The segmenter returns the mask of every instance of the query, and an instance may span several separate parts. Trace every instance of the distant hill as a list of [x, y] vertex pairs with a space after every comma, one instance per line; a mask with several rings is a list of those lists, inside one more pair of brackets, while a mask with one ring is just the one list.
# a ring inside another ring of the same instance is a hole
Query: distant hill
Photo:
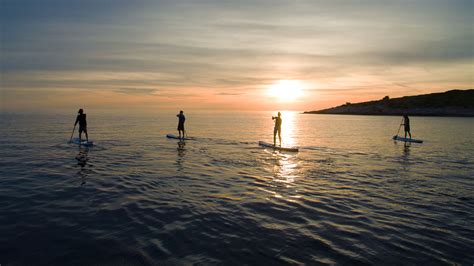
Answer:
[[436, 93], [413, 96], [408, 96], [391, 99], [387, 96], [380, 100], [358, 103], [347, 103], [343, 105], [331, 108], [315, 111], [308, 111], [303, 113], [310, 114], [342, 114], [365, 115], [400, 115], [405, 114], [419, 116], [474, 116], [474, 89], [468, 90], [452, 90], [441, 93]]

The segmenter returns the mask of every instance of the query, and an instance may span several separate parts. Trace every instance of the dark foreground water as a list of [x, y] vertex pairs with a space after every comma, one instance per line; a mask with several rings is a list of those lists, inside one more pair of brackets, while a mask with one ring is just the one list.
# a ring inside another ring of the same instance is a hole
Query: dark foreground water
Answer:
[[254, 113], [205, 113], [187, 114], [188, 133], [198, 139], [184, 143], [164, 138], [165, 133], [174, 133], [177, 121], [174, 113], [161, 113], [144, 116], [110, 116], [88, 113], [90, 137], [97, 143], [93, 148], [81, 148], [67, 143], [75, 116], [52, 116], [0, 115], [0, 265], [147, 265], [216, 264], [237, 265], [316, 264], [433, 265], [454, 264], [473, 265], [474, 254], [474, 118], [411, 118], [414, 136], [426, 141], [422, 144], [405, 145], [391, 141], [400, 121], [400, 117], [384, 117], [283, 114], [285, 143], [302, 147], [299, 153], [280, 153], [260, 148], [256, 144], [258, 140], [270, 140], [272, 132], [271, 112]]

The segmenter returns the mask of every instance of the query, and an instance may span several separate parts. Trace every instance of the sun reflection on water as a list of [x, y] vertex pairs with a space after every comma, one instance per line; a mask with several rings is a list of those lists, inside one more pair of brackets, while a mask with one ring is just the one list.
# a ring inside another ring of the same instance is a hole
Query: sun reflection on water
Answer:
[[273, 179], [278, 182], [291, 183], [295, 182], [295, 181], [298, 176], [296, 175], [298, 163], [291, 157], [295, 157], [293, 155], [283, 154], [276, 151], [273, 155], [275, 159], [275, 163], [272, 169]]
[[295, 134], [296, 127], [295, 118], [296, 112], [284, 111], [281, 112], [282, 116], [282, 130], [281, 134], [282, 140], [282, 146], [291, 146], [291, 147], [296, 145]]
[[284, 153], [277, 151], [272, 151], [268, 150], [269, 156], [266, 160], [266, 169], [268, 173], [267, 179], [268, 178], [270, 182], [268, 187], [263, 190], [272, 195], [267, 199], [276, 198], [288, 201], [294, 201], [301, 197], [298, 192], [296, 184], [300, 178], [300, 173], [297, 155], [294, 154]]

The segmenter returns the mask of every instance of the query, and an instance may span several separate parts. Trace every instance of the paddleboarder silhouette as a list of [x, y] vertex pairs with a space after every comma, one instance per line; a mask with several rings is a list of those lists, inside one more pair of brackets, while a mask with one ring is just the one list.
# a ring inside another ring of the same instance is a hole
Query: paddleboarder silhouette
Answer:
[[282, 140], [281, 139], [281, 127], [282, 121], [281, 114], [282, 113], [278, 112], [278, 116], [276, 117], [272, 116], [272, 120], [275, 120], [274, 132], [273, 136], [274, 142], [274, 146], [276, 146], [276, 134], [278, 133], [279, 140], [280, 146], [281, 147]]
[[[185, 117], [182, 110], [181, 110], [179, 114], [176, 116], [179, 118], [178, 125], [177, 129], [179, 134], [179, 138], [183, 138], [184, 140], [185, 136], [185, 130], [184, 125], [185, 121]], [[181, 136], [181, 132], [183, 133], [182, 137]]]
[[404, 120], [403, 121], [405, 136], [406, 139], [407, 135], [407, 132], [411, 140], [412, 136], [411, 138], [410, 125], [410, 121], [408, 117], [408, 115], [404, 114], [403, 116]]
[[83, 111], [83, 109], [79, 109], [78, 114], [78, 115], [75, 122], [74, 127], [79, 123], [79, 138], [80, 144], [82, 141], [82, 132], [84, 132], [86, 137], [86, 141], [89, 142], [88, 140], [87, 123], [86, 119], [86, 115]]

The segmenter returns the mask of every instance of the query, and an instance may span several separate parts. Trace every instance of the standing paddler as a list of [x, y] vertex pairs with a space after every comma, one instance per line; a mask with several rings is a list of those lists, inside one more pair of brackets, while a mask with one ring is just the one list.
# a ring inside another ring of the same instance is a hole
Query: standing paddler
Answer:
[[[185, 117], [182, 110], [181, 110], [179, 114], [177, 116], [179, 120], [177, 129], [179, 134], [179, 137], [180, 139], [183, 138], [184, 140], [185, 136], [185, 130], [184, 125], [185, 121]], [[182, 132], [182, 138], [181, 136], [181, 131]]]
[[278, 112], [278, 116], [276, 117], [272, 116], [272, 120], [275, 120], [274, 132], [273, 136], [274, 142], [274, 146], [276, 146], [276, 134], [278, 133], [279, 140], [280, 146], [281, 148], [281, 127], [282, 121], [281, 114], [282, 113]]
[[405, 135], [405, 139], [407, 137], [407, 133], [409, 134], [410, 140], [411, 138], [410, 125], [410, 121], [407, 114], [404, 114], [403, 117], [403, 122]]
[[74, 127], [79, 123], [79, 143], [83, 142], [82, 141], [82, 132], [84, 132], [86, 137], [86, 141], [89, 142], [88, 140], [87, 123], [86, 119], [86, 115], [83, 111], [83, 109], [79, 109], [77, 117], [75, 122]]

